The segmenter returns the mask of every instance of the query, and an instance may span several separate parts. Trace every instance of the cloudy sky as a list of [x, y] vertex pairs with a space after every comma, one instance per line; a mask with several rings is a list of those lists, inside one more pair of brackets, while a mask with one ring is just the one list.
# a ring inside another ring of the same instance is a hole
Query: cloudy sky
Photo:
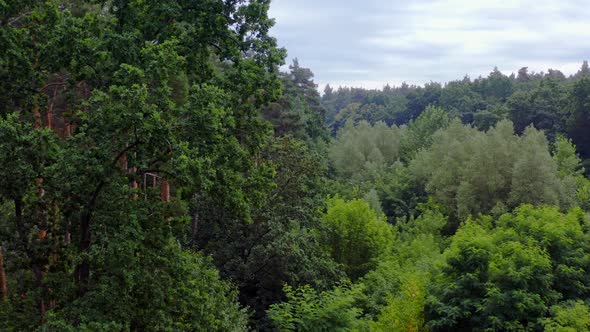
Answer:
[[530, 71], [545, 71], [549, 68], [562, 70], [566, 75], [576, 72], [584, 59], [590, 59], [590, 2], [586, 0], [416, 0], [412, 1], [370, 0], [272, 0], [270, 15], [277, 20], [272, 32], [281, 46], [287, 49], [290, 59], [297, 57], [301, 65], [312, 69], [321, 90], [326, 83], [333, 85], [362, 86], [368, 88], [381, 87], [385, 84], [398, 85], [404, 82], [422, 84], [432, 81], [446, 82], [468, 75], [473, 78], [487, 74], [496, 66], [507, 75], [527, 65]]

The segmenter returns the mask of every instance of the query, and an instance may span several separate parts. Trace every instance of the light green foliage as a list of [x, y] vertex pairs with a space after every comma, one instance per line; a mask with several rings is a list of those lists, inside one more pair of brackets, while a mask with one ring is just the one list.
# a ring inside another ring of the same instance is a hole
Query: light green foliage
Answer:
[[365, 310], [369, 317], [377, 318], [375, 328], [379, 327], [383, 330], [394, 321], [397, 322], [393, 326], [402, 326], [420, 328], [423, 321], [421, 317], [426, 294], [425, 285], [430, 282], [442, 265], [442, 253], [443, 243], [441, 235], [441, 230], [446, 223], [446, 218], [441, 214], [432, 210], [425, 210], [419, 217], [406, 222], [400, 221], [396, 228], [396, 242], [392, 254], [382, 260], [376, 268], [360, 279], [364, 286], [367, 299]]
[[359, 322], [357, 320], [361, 311], [353, 305], [361, 295], [359, 287], [344, 284], [337, 287], [332, 290], [319, 293], [308, 286], [304, 286], [296, 289], [286, 286], [285, 291], [288, 301], [278, 304], [272, 305], [268, 313], [276, 328], [280, 331], [299, 331], [303, 332], [310, 331], [326, 332], [337, 331], [353, 331]]
[[564, 197], [561, 202], [559, 194], [569, 183], [559, 182], [557, 166], [550, 154], [548, 144], [543, 134], [531, 127], [527, 129], [522, 137], [514, 135], [512, 124], [507, 121], [502, 121], [485, 133], [476, 130], [457, 121], [453, 121], [447, 129], [437, 132], [432, 147], [419, 153], [411, 165], [411, 169], [419, 181], [423, 181], [427, 192], [450, 213], [462, 220], [471, 215], [482, 213], [492, 213], [498, 215], [510, 208], [523, 203], [531, 203], [536, 205], [549, 204], [562, 204], [566, 208], [572, 204]]
[[487, 130], [503, 119], [508, 119], [514, 123], [516, 133], [522, 134], [527, 127], [532, 125], [537, 129], [543, 131], [552, 143], [558, 135], [566, 135], [574, 141], [586, 166], [590, 159], [590, 141], [585, 133], [590, 129], [587, 107], [589, 94], [588, 67], [585, 63], [577, 74], [567, 77], [558, 70], [550, 69], [546, 72], [528, 72], [526, 66], [520, 69], [518, 75], [506, 76], [496, 68], [486, 77], [480, 77], [473, 80], [467, 77], [442, 84], [434, 82], [420, 86], [404, 84], [392, 87], [388, 85], [379, 90], [356, 88], [345, 88], [331, 89], [322, 99], [322, 103], [329, 111], [328, 123], [335, 134], [349, 118], [356, 122], [364, 120], [374, 123], [382, 119], [389, 125], [403, 126], [418, 118], [429, 107], [439, 107], [447, 111], [450, 117], [459, 119], [465, 124], [471, 124], [482, 130]]
[[584, 170], [581, 165], [581, 160], [576, 153], [576, 148], [572, 141], [563, 136], [559, 135], [554, 144], [554, 150], [553, 157], [556, 161], [560, 177], [573, 176], [578, 176], [583, 174]]
[[433, 198], [451, 211], [458, 209], [457, 205], [458, 201], [454, 198], [458, 193], [462, 178], [461, 173], [465, 168], [463, 164], [469, 160], [475, 149], [470, 143], [483, 134], [467, 126], [463, 126], [459, 121], [454, 120], [447, 129], [437, 132], [434, 137], [434, 143], [430, 149], [420, 152], [411, 163], [411, 171], [418, 180], [426, 184], [426, 191], [431, 194]]
[[423, 311], [425, 302], [426, 291], [425, 282], [425, 278], [421, 275], [415, 273], [404, 276], [399, 293], [394, 297], [390, 298], [386, 307], [384, 307], [380, 313], [376, 322], [369, 322], [370, 331], [401, 331], [414, 332], [425, 331]]
[[383, 211], [381, 205], [378, 192], [374, 189], [371, 189], [364, 195], [363, 200], [365, 200], [373, 210], [377, 216], [381, 216], [383, 215]]
[[590, 331], [590, 308], [581, 300], [573, 302], [568, 302], [551, 307], [552, 317], [544, 320], [544, 331], [549, 332], [585, 332]]
[[375, 179], [384, 172], [386, 168], [394, 163], [400, 157], [400, 139], [401, 133], [400, 129], [394, 126], [390, 128], [384, 122], [379, 122], [372, 126], [367, 121], [361, 121], [356, 127], [351, 120], [346, 125], [339, 133], [337, 138], [332, 145], [330, 149], [329, 154], [338, 175], [342, 178], [352, 182], [360, 182]]
[[450, 121], [448, 113], [441, 108], [429, 106], [425, 110], [418, 118], [409, 122], [406, 129], [403, 132], [401, 140], [401, 154], [404, 160], [408, 161], [412, 160], [421, 149], [430, 147], [433, 141], [433, 136], [435, 132], [448, 126]]
[[393, 233], [390, 225], [386, 223], [382, 216], [377, 216], [368, 203], [363, 200], [358, 199], [347, 202], [339, 198], [333, 198], [328, 201], [328, 209], [323, 217], [324, 237], [324, 242], [336, 262], [343, 264], [345, 272], [353, 280], [357, 279], [376, 266], [378, 259], [389, 253], [393, 247]]
[[[531, 203], [535, 205], [560, 205], [559, 196], [560, 186], [557, 177], [557, 166], [550, 156], [547, 141], [543, 133], [531, 127], [528, 127], [519, 143], [518, 155], [514, 155], [514, 159], [511, 189], [509, 196], [509, 202], [513, 207], [523, 203]], [[563, 204], [567, 206], [567, 201]]]
[[585, 272], [590, 266], [589, 236], [583, 229], [584, 214], [579, 210], [574, 210], [567, 214], [562, 214], [556, 208], [546, 207], [537, 209], [530, 205], [519, 207], [513, 214], [504, 214], [493, 224], [492, 219], [486, 217], [479, 220], [471, 220], [461, 227], [453, 237], [449, 249], [445, 251], [446, 265], [443, 269], [443, 276], [432, 288], [433, 297], [427, 306], [428, 326], [433, 331], [453, 329], [470, 329], [483, 330], [488, 329], [505, 330], [540, 329], [549, 308], [560, 300], [572, 300], [588, 298], [590, 279]]

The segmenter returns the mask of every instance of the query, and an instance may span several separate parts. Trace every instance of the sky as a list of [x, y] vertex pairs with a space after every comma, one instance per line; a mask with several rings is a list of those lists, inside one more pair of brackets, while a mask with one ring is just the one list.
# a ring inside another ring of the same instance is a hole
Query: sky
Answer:
[[462, 78], [466, 75], [472, 78], [489, 74], [495, 66], [507, 75], [524, 66], [535, 72], [557, 69], [567, 75], [575, 73], [581, 66], [582, 61], [590, 58], [590, 1], [585, 0], [342, 0], [272, 0], [269, 16], [277, 20], [271, 31], [281, 47], [285, 47], [289, 55], [287, 63], [298, 57], [300, 65], [312, 69], [320, 91], [327, 82], [332, 86], [349, 86], [371, 88], [381, 88], [386, 84], [398, 86], [403, 82], [419, 85], [430, 82], [446, 82]]

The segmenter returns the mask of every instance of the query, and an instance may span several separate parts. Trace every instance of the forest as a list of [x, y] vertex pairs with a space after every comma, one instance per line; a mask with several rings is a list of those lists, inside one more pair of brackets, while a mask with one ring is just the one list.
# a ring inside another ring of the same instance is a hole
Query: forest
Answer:
[[293, 60], [286, 69], [287, 50], [280, 47], [270, 30], [275, 22], [268, 13], [271, 0], [18, 0], [0, 0], [0, 331], [590, 331], [590, 67], [582, 58], [579, 72], [568, 76], [555, 69], [536, 73], [525, 67], [509, 76], [494, 68], [487, 76], [416, 85], [385, 86], [381, 89], [317, 87], [312, 70]]

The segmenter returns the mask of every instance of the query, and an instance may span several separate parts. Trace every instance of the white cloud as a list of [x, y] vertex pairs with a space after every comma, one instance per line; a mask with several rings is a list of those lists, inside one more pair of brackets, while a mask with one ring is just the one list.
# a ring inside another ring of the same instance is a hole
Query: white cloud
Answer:
[[336, 85], [379, 87], [388, 84], [406, 82], [420, 84], [431, 81], [447, 81], [461, 78], [466, 74], [472, 77], [488, 74], [495, 65], [508, 74], [524, 66], [536, 71], [545, 71], [549, 68], [558, 69], [567, 74], [574, 73], [590, 52], [590, 47], [584, 44], [590, 37], [590, 24], [586, 20], [590, 13], [590, 9], [584, 1], [534, 0], [422, 0], [398, 3], [385, 0], [371, 0], [362, 2], [327, 0], [321, 1], [303, 0], [297, 1], [275, 0], [271, 6], [271, 15], [277, 14], [277, 26], [272, 31], [293, 57], [297, 57], [315, 73], [318, 82], [332, 82]]

